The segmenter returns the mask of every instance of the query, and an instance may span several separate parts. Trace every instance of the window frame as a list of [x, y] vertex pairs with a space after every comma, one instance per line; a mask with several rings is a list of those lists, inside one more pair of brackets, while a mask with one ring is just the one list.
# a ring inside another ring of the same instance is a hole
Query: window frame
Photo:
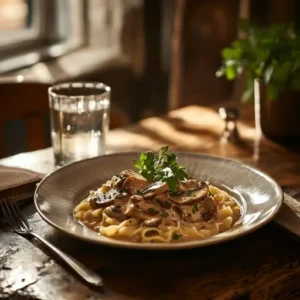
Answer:
[[[75, 49], [85, 44], [85, 22], [86, 24], [85, 10], [86, 0], [56, 0], [52, 1], [46, 0], [30, 0], [34, 10], [31, 28], [20, 29], [15, 32], [4, 32], [0, 33], [0, 40], [4, 38], [4, 44], [0, 45], [0, 74], [32, 65], [44, 59], [57, 57]], [[47, 14], [51, 9], [55, 12], [51, 15]], [[65, 12], [69, 12], [69, 18], [66, 19]]]
[[0, 32], [0, 41], [3, 42], [4, 40], [4, 44], [1, 43], [0, 49], [0, 53], [5, 55], [8, 52], [20, 47], [23, 48], [27, 47], [33, 43], [36, 44], [37, 39], [39, 39], [43, 36], [44, 32], [44, 27], [40, 25], [42, 24], [42, 20], [45, 16], [44, 1], [34, 0], [30, 0], [33, 7], [36, 12], [33, 13], [33, 18], [31, 21], [31, 26], [28, 28], [24, 28], [16, 30], [9, 30], [4, 32]]

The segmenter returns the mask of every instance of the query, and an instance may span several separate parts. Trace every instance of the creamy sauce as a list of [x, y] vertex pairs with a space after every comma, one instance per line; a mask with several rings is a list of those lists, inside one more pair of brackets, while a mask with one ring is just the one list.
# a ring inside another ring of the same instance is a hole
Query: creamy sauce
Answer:
[[240, 209], [238, 203], [224, 191], [218, 189], [205, 182], [200, 182], [194, 179], [189, 179], [181, 182], [176, 192], [171, 192], [165, 182], [156, 182], [150, 185], [145, 178], [130, 170], [126, 170], [115, 176], [96, 191], [91, 191], [89, 197], [81, 202], [74, 210], [75, 218], [90, 229], [113, 238], [138, 242], [172, 242], [193, 240], [205, 237], [230, 229], [240, 217]]

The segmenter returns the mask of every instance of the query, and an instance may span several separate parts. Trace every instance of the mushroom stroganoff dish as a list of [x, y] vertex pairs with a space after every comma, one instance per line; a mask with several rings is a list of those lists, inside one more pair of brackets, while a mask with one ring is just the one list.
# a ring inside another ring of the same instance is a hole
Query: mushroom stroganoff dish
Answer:
[[114, 176], [95, 191], [90, 191], [89, 196], [76, 206], [74, 210], [75, 219], [89, 228], [107, 237], [135, 242], [170, 242], [187, 241], [205, 238], [230, 229], [240, 219], [241, 213], [239, 204], [227, 192], [216, 187], [207, 182], [202, 182], [194, 178], [188, 177], [183, 166], [178, 165], [176, 155], [168, 152], [168, 146], [162, 148], [157, 155], [152, 152], [143, 152], [134, 164], [137, 170], [124, 170], [119, 174]]

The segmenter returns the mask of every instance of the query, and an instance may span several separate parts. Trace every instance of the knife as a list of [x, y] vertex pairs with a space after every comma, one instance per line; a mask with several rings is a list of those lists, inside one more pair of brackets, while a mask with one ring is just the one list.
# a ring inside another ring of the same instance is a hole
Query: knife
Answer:
[[300, 189], [294, 189], [284, 186], [282, 189], [284, 193], [284, 202], [281, 209], [280, 210], [276, 216], [274, 220], [275, 222], [297, 236], [300, 237], [300, 200], [299, 202], [300, 196]]

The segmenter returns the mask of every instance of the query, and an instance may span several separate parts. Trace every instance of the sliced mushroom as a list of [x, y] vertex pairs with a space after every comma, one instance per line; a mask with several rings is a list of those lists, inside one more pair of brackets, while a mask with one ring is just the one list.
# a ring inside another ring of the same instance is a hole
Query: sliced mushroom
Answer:
[[198, 189], [199, 185], [200, 184], [196, 181], [198, 180], [192, 179], [187, 179], [189, 180], [182, 181], [181, 180], [178, 188], [179, 192], [185, 192], [190, 190], [194, 190]]
[[99, 208], [108, 206], [114, 204], [114, 197], [111, 196], [111, 194], [99, 192], [95, 193], [97, 194], [91, 195], [88, 199], [88, 200], [93, 208]]
[[146, 199], [150, 199], [155, 197], [156, 196], [165, 192], [168, 190], [168, 186], [167, 183], [163, 182], [155, 182], [144, 189], [140, 192], [142, 193], [144, 198]]
[[178, 206], [182, 212], [182, 218], [184, 221], [192, 223], [202, 221], [208, 221], [214, 217], [216, 215], [217, 211], [217, 202], [212, 197], [208, 197], [204, 200], [199, 202], [192, 205], [182, 205]]
[[127, 170], [123, 170], [120, 174], [120, 177], [129, 178], [127, 177], [134, 176], [141, 176], [134, 171], [130, 169], [125, 169]]
[[217, 211], [217, 201], [212, 197], [208, 197], [202, 202], [201, 202], [199, 206], [200, 210], [200, 214], [203, 219], [203, 220], [208, 221], [214, 217], [216, 215]]
[[186, 192], [181, 193], [179, 194], [175, 194], [175, 195], [171, 193], [168, 194], [168, 198], [173, 202], [180, 205], [184, 205], [197, 203], [197, 202], [205, 200], [207, 197], [209, 192], [209, 188], [207, 184], [203, 182], [199, 183], [198, 182], [198, 187], [197, 189]]
[[189, 222], [192, 223], [202, 221], [202, 219], [201, 212], [199, 206], [201, 206], [197, 203], [196, 203], [192, 205], [184, 205], [180, 206], [180, 208], [182, 211], [182, 217], [183, 221]]
[[131, 213], [134, 208], [138, 208], [139, 210], [139, 206], [138, 203], [144, 201], [143, 197], [138, 195], [132, 195], [134, 196], [130, 196], [129, 200], [125, 208], [125, 214], [129, 216], [132, 216]]
[[134, 203], [136, 203], [144, 201], [144, 198], [142, 196], [138, 195], [132, 195], [131, 197], [130, 195], [129, 202]]
[[172, 203], [169, 199], [167, 193], [161, 193], [163, 194], [158, 194], [160, 195], [155, 196], [155, 200], [163, 207], [167, 209], [170, 209], [172, 205]]
[[178, 222], [179, 221], [169, 218], [162, 218], [161, 223], [162, 226], [177, 226]]
[[141, 190], [148, 186], [149, 183], [147, 181], [144, 177], [138, 175], [136, 176], [131, 176], [126, 179], [125, 180], [122, 187], [123, 190], [133, 195], [136, 194]]
[[175, 205], [172, 205], [171, 209], [169, 210], [168, 210], [170, 218], [173, 220], [179, 220], [182, 216], [182, 211], [179, 206]]
[[139, 203], [139, 208], [148, 215], [152, 216], [156, 216], [157, 215], [161, 212], [161, 208], [160, 207], [155, 201], [149, 200], [143, 201]]
[[132, 217], [142, 220], [148, 220], [153, 219], [153, 218], [158, 216], [160, 212], [159, 208], [155, 206], [151, 203], [150, 202], [146, 202], [136, 197], [140, 197], [143, 199], [141, 196], [139, 196], [135, 195], [135, 196], [130, 197], [125, 212], [126, 215]]
[[120, 206], [116, 206], [112, 205], [113, 206], [106, 207], [105, 210], [106, 215], [110, 217], [110, 218], [117, 219], [119, 221], [123, 221], [129, 218], [122, 212], [122, 211]]
[[141, 177], [141, 176], [132, 170], [128, 169], [123, 171], [118, 175], [115, 175], [112, 180], [112, 187], [119, 191], [122, 190], [124, 181], [129, 177], [133, 176], [137, 177]]
[[137, 206], [137, 205], [132, 204], [128, 205], [125, 211], [125, 215], [127, 215], [127, 216], [142, 220], [149, 220], [154, 217], [152, 216], [147, 214], [143, 211]]
[[134, 217], [134, 211], [138, 209], [138, 206], [136, 204], [128, 203], [126, 207], [125, 212], [124, 211], [125, 215], [126, 215], [130, 217]]
[[119, 193], [115, 196], [114, 200], [114, 204], [117, 206], [122, 206], [127, 203], [130, 198], [130, 194], [123, 192], [124, 193]]
[[172, 205], [172, 207], [170, 209], [162, 211], [160, 214], [160, 217], [162, 217], [161, 222], [164, 226], [176, 226], [176, 225], [182, 218], [182, 212], [180, 208], [175, 205]]
[[124, 213], [129, 216], [133, 216], [132, 213], [134, 209], [138, 209], [140, 208], [139, 203], [140, 202], [144, 201], [143, 197], [138, 195], [132, 195], [134, 196], [130, 196], [129, 200], [125, 208], [125, 212]]
[[121, 176], [116, 176], [113, 182], [112, 187], [119, 191], [123, 190], [122, 189], [123, 184], [126, 178], [120, 177]]
[[114, 204], [117, 205], [121, 205], [126, 202], [129, 198], [129, 195], [126, 193], [119, 193], [117, 190], [113, 189], [106, 193], [100, 192], [98, 191], [89, 196], [88, 200], [92, 206], [93, 208], [97, 208], [106, 207]]
[[87, 198], [87, 202], [89, 202], [90, 206], [94, 209], [100, 208], [99, 207], [96, 202], [97, 200], [97, 196], [95, 195], [91, 195]]
[[160, 224], [161, 220], [161, 218], [157, 217], [155, 218], [153, 218], [149, 220], [145, 220], [144, 223], [145, 226], [150, 227], [156, 227]]

